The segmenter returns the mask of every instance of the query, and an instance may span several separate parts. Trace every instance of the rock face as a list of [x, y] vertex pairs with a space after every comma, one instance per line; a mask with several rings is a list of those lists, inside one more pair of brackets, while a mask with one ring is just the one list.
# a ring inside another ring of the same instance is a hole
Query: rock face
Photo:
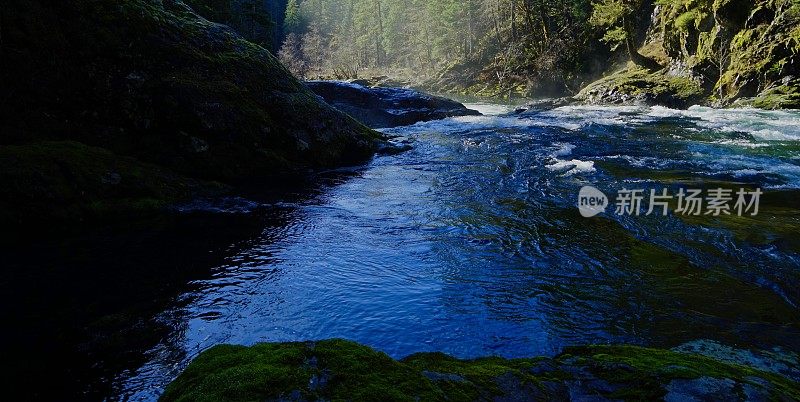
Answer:
[[334, 339], [316, 342], [259, 344], [251, 347], [220, 345], [205, 351], [165, 390], [162, 401], [334, 400], [482, 401], [589, 400], [716, 400], [720, 394], [731, 400], [794, 400], [800, 396], [800, 385], [780, 375], [735, 364], [724, 363], [705, 356], [629, 346], [594, 346], [569, 348], [554, 358], [508, 359], [492, 357], [469, 360], [460, 360], [441, 353], [418, 353], [397, 361], [382, 353], [352, 342]]
[[479, 112], [468, 109], [460, 103], [441, 97], [430, 95], [410, 89], [377, 87], [370, 88], [354, 83], [335, 81], [308, 81], [306, 84], [311, 90], [337, 109], [348, 114], [368, 126], [374, 128], [382, 128], [402, 126], [424, 121], [434, 120], [457, 116], [479, 115]]
[[800, 3], [793, 0], [700, 0], [688, 2], [680, 1], [657, 2], [646, 41], [640, 52], [660, 62], [665, 68], [656, 72], [648, 72], [631, 65], [588, 86], [577, 97], [585, 101], [604, 103], [642, 103], [681, 107], [697, 103], [706, 103], [719, 106], [748, 105], [765, 108], [800, 108]]
[[[169, 183], [182, 180], [219, 181], [229, 183], [267, 177], [301, 169], [359, 163], [372, 155], [380, 141], [380, 135], [317, 99], [304, 85], [290, 75], [267, 50], [248, 42], [227, 27], [207, 21], [179, 0], [77, 0], [73, 1], [9, 0], [3, 4], [0, 67], [0, 144], [33, 148], [2, 157], [21, 159], [29, 156], [52, 161], [72, 157], [85, 160], [83, 151], [100, 152], [108, 158], [127, 157], [126, 167], [144, 164], [164, 172], [158, 177], [170, 177]], [[90, 182], [74, 181], [75, 195], [100, 183], [105, 173], [99, 175], [78, 161], [66, 161], [74, 177], [85, 177]], [[24, 177], [3, 177], [3, 187], [11, 180], [23, 195], [32, 176], [48, 174], [29, 170]], [[67, 154], [62, 146], [35, 146], [40, 141], [73, 141]], [[126, 198], [134, 200], [150, 197], [131, 186]], [[121, 184], [134, 179], [120, 168]], [[98, 200], [87, 197], [76, 202], [90, 204]], [[35, 163], [20, 162], [35, 170]], [[102, 196], [105, 192], [82, 192]], [[105, 165], [115, 165], [110, 158]]]

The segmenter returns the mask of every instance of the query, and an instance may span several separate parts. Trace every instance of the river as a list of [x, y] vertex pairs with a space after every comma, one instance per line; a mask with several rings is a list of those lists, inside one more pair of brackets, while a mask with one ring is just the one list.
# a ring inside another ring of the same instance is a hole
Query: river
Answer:
[[[112, 236], [111, 244], [98, 245], [95, 237], [60, 244], [60, 251], [24, 250], [36, 257], [14, 259], [13, 268], [46, 270], [51, 284], [31, 295], [23, 289], [41, 279], [7, 278], [3, 288], [27, 295], [8, 320], [26, 325], [38, 317], [41, 322], [21, 334], [38, 334], [66, 323], [79, 328], [43, 338], [62, 345], [21, 355], [53, 372], [70, 372], [85, 397], [151, 401], [200, 351], [219, 343], [246, 344], [341, 337], [364, 343], [399, 358], [418, 351], [442, 351], [459, 357], [556, 355], [566, 344], [625, 343], [670, 348], [702, 344], [745, 351], [783, 362], [781, 372], [797, 375], [800, 331], [800, 111], [720, 110], [698, 107], [680, 111], [657, 107], [602, 107], [574, 106], [516, 115], [502, 105], [474, 104], [485, 116], [460, 117], [382, 131], [414, 148], [398, 155], [377, 157], [364, 167], [325, 172], [311, 186], [267, 202], [237, 199], [188, 205], [183, 210], [202, 215], [158, 235]], [[616, 214], [613, 198], [623, 189], [676, 193], [682, 189], [762, 189], [759, 215], [704, 216]], [[599, 216], [583, 218], [576, 207], [580, 188], [591, 185], [611, 197], [609, 208]], [[16, 340], [35, 349], [42, 339]]]

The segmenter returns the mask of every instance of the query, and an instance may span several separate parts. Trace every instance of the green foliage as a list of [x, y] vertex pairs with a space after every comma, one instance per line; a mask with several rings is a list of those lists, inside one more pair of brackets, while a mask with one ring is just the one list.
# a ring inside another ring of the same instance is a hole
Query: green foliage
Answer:
[[284, 31], [288, 34], [292, 33], [296, 34], [300, 33], [301, 29], [303, 28], [303, 24], [302, 19], [300, 13], [300, 8], [297, 0], [289, 0], [287, 4], [285, 12], [284, 25]]
[[624, 0], [603, 0], [593, 4], [593, 11], [589, 23], [596, 27], [611, 27], [619, 23], [621, 19], [630, 13], [630, 9], [626, 5]]
[[699, 14], [698, 10], [694, 9], [682, 14], [675, 19], [675, 27], [682, 31], [687, 31], [695, 26], [697, 19], [698, 21]]
[[[302, 19], [308, 23], [300, 31], [301, 41], [321, 44], [326, 57], [320, 63], [307, 53], [302, 55], [314, 74], [351, 77], [364, 70], [372, 72], [385, 68], [391, 71], [411, 71], [415, 80], [425, 77], [432, 77], [443, 69], [449, 69], [462, 63], [487, 69], [464, 74], [453, 71], [462, 80], [489, 80], [503, 82], [537, 76], [546, 79], [558, 74], [550, 71], [563, 71], [575, 75], [589, 64], [584, 60], [595, 55], [585, 52], [587, 44], [594, 39], [587, 22], [591, 12], [590, 0], [564, 0], [556, 4], [540, 0], [520, 1], [498, 0], [444, 0], [435, 2], [423, 0], [350, 0], [305, 0], [300, 5]], [[308, 40], [306, 36], [316, 37], [323, 40]], [[558, 88], [563, 91], [563, 83]]]
[[612, 45], [612, 50], [614, 50], [626, 40], [627, 36], [627, 32], [621, 27], [617, 27], [607, 31], [603, 37], [602, 40], [608, 44]]

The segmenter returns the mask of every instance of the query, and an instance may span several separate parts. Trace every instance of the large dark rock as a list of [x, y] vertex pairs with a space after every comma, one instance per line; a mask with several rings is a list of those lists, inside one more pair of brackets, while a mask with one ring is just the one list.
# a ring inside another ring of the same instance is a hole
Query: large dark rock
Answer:
[[[54, 185], [62, 181], [33, 181], [29, 178], [50, 175], [50, 162], [40, 169], [35, 161], [42, 159], [68, 165], [72, 177], [87, 177], [90, 181], [63, 181], [73, 187], [69, 193], [95, 195], [74, 199], [79, 203], [93, 204], [110, 194], [98, 180], [106, 173], [122, 175], [122, 183], [128, 183], [127, 170], [115, 168], [115, 158], [125, 158], [124, 167], [148, 166], [171, 183], [215, 180], [225, 183], [272, 178], [310, 168], [355, 164], [370, 158], [381, 142], [380, 135], [323, 102], [294, 77], [265, 49], [247, 41], [226, 26], [206, 21], [179, 0], [82, 0], [60, 1], [38, 0], [5, 0], [0, 13], [0, 146], [20, 146], [2, 155], [11, 163], [26, 167], [19, 177], [2, 176], [0, 186], [7, 187], [12, 180], [17, 192], [26, 194], [26, 186]], [[126, 199], [160, 198], [135, 186], [128, 186]], [[96, 154], [105, 156], [103, 165], [82, 163]], [[40, 187], [34, 192], [66, 194], [66, 190]], [[2, 206], [15, 208], [13, 197]], [[69, 147], [51, 145], [69, 140]], [[26, 216], [13, 214], [22, 223]]]
[[0, 86], [4, 91], [0, 106], [0, 143], [20, 143], [43, 139], [75, 140], [162, 165], [194, 177], [228, 180], [245, 176], [270, 174], [283, 169], [310, 166], [332, 166], [365, 160], [375, 151], [377, 134], [320, 101], [265, 49], [247, 41], [226, 26], [207, 21], [179, 0], [78, 0], [72, 1], [10, 0], [3, 5]]
[[368, 126], [374, 128], [382, 128], [402, 126], [424, 121], [434, 120], [458, 116], [479, 115], [479, 112], [466, 108], [463, 104], [438, 96], [434, 96], [410, 89], [401, 88], [367, 87], [354, 83], [335, 81], [307, 81], [306, 85], [329, 104], [353, 117]]

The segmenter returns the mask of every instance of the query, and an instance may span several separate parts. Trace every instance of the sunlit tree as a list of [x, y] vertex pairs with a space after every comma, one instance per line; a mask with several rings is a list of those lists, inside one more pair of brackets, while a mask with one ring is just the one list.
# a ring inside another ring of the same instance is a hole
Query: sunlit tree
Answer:
[[632, 61], [636, 64], [649, 69], [656, 69], [660, 68], [659, 64], [654, 60], [644, 56], [639, 52], [636, 44], [635, 15], [643, 6], [643, 0], [602, 0], [593, 4], [593, 12], [589, 22], [594, 26], [606, 29], [603, 41], [610, 44], [614, 50], [620, 46], [624, 46]]

